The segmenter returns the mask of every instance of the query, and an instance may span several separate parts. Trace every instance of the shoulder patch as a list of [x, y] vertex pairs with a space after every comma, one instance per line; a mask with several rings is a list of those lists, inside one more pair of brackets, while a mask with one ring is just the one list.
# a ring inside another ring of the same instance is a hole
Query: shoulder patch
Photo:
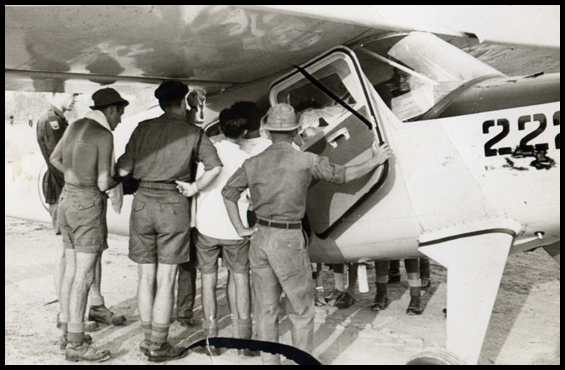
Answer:
[[52, 129], [54, 130], [58, 130], [60, 127], [59, 122], [56, 120], [51, 120], [53, 121], [49, 121], [49, 123]]

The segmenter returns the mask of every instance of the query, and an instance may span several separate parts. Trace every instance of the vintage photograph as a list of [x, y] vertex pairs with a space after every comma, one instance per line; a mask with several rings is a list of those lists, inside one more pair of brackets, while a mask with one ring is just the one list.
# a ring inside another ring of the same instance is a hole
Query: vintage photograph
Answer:
[[5, 365], [103, 364], [108, 365], [560, 365], [560, 5], [5, 5]]

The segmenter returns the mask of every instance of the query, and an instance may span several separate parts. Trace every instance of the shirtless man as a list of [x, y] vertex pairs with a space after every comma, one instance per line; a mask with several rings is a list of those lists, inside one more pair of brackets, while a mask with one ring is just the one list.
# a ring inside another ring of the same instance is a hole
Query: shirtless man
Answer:
[[85, 116], [69, 126], [50, 158], [51, 164], [64, 173], [65, 183], [59, 203], [58, 220], [66, 250], [66, 266], [60, 293], [61, 307], [61, 319], [64, 335], [69, 340], [66, 349], [66, 359], [70, 361], [103, 361], [109, 359], [111, 355], [107, 350], [99, 351], [90, 346], [92, 338], [84, 334], [84, 318], [88, 294], [95, 277], [96, 266], [100, 264], [101, 252], [108, 248], [106, 219], [107, 197], [105, 192], [118, 184], [111, 177], [113, 169], [113, 137], [112, 132], [120, 122], [125, 108], [130, 103], [120, 96], [118, 92], [109, 87], [95, 92], [92, 97], [95, 104]]

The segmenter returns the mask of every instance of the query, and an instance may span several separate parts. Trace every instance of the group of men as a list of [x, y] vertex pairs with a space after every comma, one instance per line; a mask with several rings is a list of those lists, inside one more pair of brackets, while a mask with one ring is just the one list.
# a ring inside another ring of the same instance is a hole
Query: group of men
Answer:
[[[314, 284], [301, 221], [305, 215], [307, 190], [312, 180], [323, 180], [341, 184], [362, 177], [385, 162], [393, 154], [388, 146], [373, 147], [373, 157], [360, 165], [344, 166], [330, 163], [328, 158], [297, 150], [291, 144], [300, 127], [295, 110], [288, 104], [279, 104], [271, 107], [262, 125], [271, 138], [268, 143], [258, 135], [260, 122], [257, 110], [253, 103], [237, 103], [220, 113], [221, 136], [214, 144], [194, 122], [195, 113], [205, 98], [178, 81], [166, 81], [154, 92], [164, 113], [159, 117], [141, 122], [133, 132], [122, 156], [115, 161], [112, 132], [120, 122], [128, 101], [112, 88], [101, 89], [92, 95], [94, 104], [85, 117], [68, 126], [50, 155], [44, 154], [52, 172], [59, 171], [64, 182], [60, 196], [54, 195], [54, 215], [63, 237], [64, 264], [61, 282], [56, 279], [61, 309], [59, 318], [63, 332], [61, 345], [68, 360], [103, 361], [111, 357], [110, 351], [94, 349], [84, 321], [89, 290], [91, 305], [88, 318], [114, 325], [124, 324], [125, 317], [109, 312], [99, 291], [101, 254], [107, 247], [106, 209], [109, 196], [113, 209], [119, 212], [123, 195], [120, 182], [129, 175], [140, 182], [132, 204], [130, 223], [129, 257], [138, 264], [139, 281], [137, 298], [141, 325], [144, 336], [139, 348], [153, 363], [185, 357], [189, 352], [168, 343], [168, 337], [175, 297], [174, 287], [178, 272], [179, 286], [178, 307], [194, 289], [194, 265], [202, 274], [203, 327], [208, 337], [218, 336], [215, 288], [217, 280], [217, 262], [220, 254], [230, 274], [228, 296], [238, 338], [251, 338], [249, 269], [252, 277], [255, 327], [259, 340], [278, 342], [279, 299], [284, 291], [287, 300], [286, 311], [292, 326], [292, 346], [309, 353], [313, 352], [314, 316]], [[197, 235], [192, 235], [196, 245], [196, 263], [191, 262], [191, 221], [195, 221]], [[280, 358], [276, 355], [261, 353], [263, 364], [280, 364]], [[192, 313], [187, 310], [184, 318], [178, 308], [177, 317], [192, 325]], [[196, 202], [196, 220], [191, 220], [191, 203]], [[248, 213], [252, 216], [254, 227], [250, 227]], [[48, 126], [39, 122], [37, 131]], [[200, 169], [196, 178], [194, 171], [197, 163]], [[181, 282], [187, 282], [193, 288], [181, 286]], [[60, 108], [57, 117], [64, 119]]]

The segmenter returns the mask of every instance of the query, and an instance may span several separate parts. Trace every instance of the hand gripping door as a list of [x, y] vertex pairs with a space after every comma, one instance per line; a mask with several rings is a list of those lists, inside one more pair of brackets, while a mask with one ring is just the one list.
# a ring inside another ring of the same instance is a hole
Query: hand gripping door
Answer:
[[[355, 165], [372, 157], [371, 145], [382, 142], [373, 108], [370, 104], [359, 64], [353, 52], [345, 47], [337, 47], [302, 66], [306, 73], [295, 71], [274, 82], [270, 90], [270, 104], [287, 103], [294, 107], [301, 124], [299, 141], [300, 150], [312, 152], [329, 158], [332, 163], [344, 165]], [[327, 231], [368, 192], [376, 185], [384, 174], [381, 166], [378, 169], [359, 179], [344, 185], [338, 185], [323, 181], [313, 181], [308, 191], [307, 206], [307, 216], [312, 229], [317, 235]], [[355, 115], [343, 106], [344, 102], [357, 113]]]

